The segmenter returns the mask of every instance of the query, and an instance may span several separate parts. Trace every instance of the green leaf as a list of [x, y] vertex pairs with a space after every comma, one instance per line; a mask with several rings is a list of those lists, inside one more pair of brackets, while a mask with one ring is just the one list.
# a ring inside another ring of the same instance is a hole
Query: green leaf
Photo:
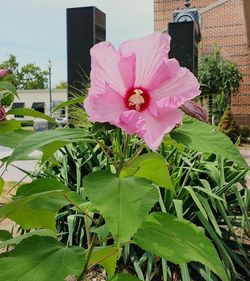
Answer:
[[19, 187], [14, 198], [17, 198], [24, 197], [32, 195], [39, 193], [50, 191], [57, 191], [59, 190], [64, 192], [65, 193], [70, 192], [70, 189], [67, 187], [61, 182], [55, 179], [44, 178], [40, 178], [30, 183], [24, 184]]
[[76, 104], [83, 104], [84, 97], [79, 97], [77, 98], [71, 99], [67, 101], [63, 102], [56, 107], [53, 111], [54, 112], [55, 112], [67, 106], [73, 105]]
[[51, 157], [52, 157], [57, 150], [66, 145], [70, 143], [66, 141], [55, 141], [53, 142], [52, 142], [48, 144], [41, 149], [43, 153], [41, 161], [43, 163], [49, 159]]
[[161, 187], [165, 187], [165, 188], [173, 190], [173, 185], [170, 177], [168, 168], [162, 155], [161, 154], [151, 153], [147, 153], [136, 158], [132, 163], [128, 165], [123, 168], [120, 174], [120, 177], [124, 177], [132, 175], [145, 178], [151, 181]]
[[22, 242], [15, 247], [15, 249], [8, 253], [8, 256], [0, 257], [0, 280], [17, 281], [45, 281], [49, 280], [58, 281], [64, 281], [69, 276], [79, 275], [84, 266], [85, 261], [83, 249], [79, 247], [73, 247], [69, 248], [64, 246], [54, 238], [50, 237], [33, 236], [23, 240]]
[[55, 180], [47, 179], [40, 179], [30, 184], [26, 184], [20, 188], [17, 192], [17, 194], [12, 202], [1, 207], [0, 210], [0, 217], [7, 217], [13, 220], [19, 224], [25, 229], [36, 228], [45, 228], [55, 230], [55, 216], [59, 209], [68, 204], [68, 201], [63, 197], [66, 191], [66, 187], [61, 183]]
[[4, 181], [2, 177], [0, 177], [0, 196], [2, 194], [4, 186]]
[[12, 93], [10, 93], [7, 91], [0, 93], [0, 103], [5, 106], [10, 106], [13, 101], [14, 101], [14, 97]]
[[114, 274], [116, 267], [116, 263], [118, 256], [119, 252], [117, 247], [113, 246], [109, 246], [109, 247], [95, 247], [91, 255], [88, 266], [98, 264], [104, 267], [110, 277], [111, 276]]
[[151, 213], [145, 220], [133, 238], [136, 243], [143, 249], [151, 252], [167, 260], [177, 264], [181, 264], [192, 261], [196, 261], [205, 265], [214, 272], [224, 281], [228, 279], [218, 255], [213, 245], [207, 237], [202, 232], [199, 228], [190, 222], [184, 219], [178, 218], [169, 214], [163, 213]]
[[[19, 142], [28, 136], [32, 135], [35, 132], [28, 130], [18, 130], [14, 129], [14, 131], [9, 131], [2, 134], [1, 132], [0, 137], [0, 145], [11, 148], [15, 148]], [[1, 124], [2, 126], [2, 121]], [[19, 121], [18, 123], [20, 124]]]
[[116, 274], [116, 275], [112, 277], [109, 279], [107, 280], [110, 281], [139, 281], [141, 280], [131, 275], [127, 274]]
[[1, 121], [0, 128], [0, 134], [2, 134], [9, 131], [13, 131], [16, 130], [21, 129], [21, 125], [19, 121], [13, 120], [4, 120], [6, 121]]
[[[11, 239], [12, 239], [12, 237], [11, 233], [10, 233], [6, 230], [0, 230], [0, 241], [5, 241]], [[1, 244], [0, 242], [0, 246], [1, 248]]]
[[11, 235], [8, 239], [9, 240], [1, 240], [5, 242], [0, 243], [0, 248], [3, 248], [9, 245], [14, 245], [18, 244], [23, 240], [29, 237], [37, 235], [40, 236], [50, 236], [56, 238], [57, 238], [57, 236], [55, 232], [47, 229], [41, 229], [37, 230], [34, 230], [30, 232], [27, 232], [27, 233], [20, 236], [17, 236], [13, 238], [12, 237]]
[[86, 140], [87, 134], [87, 132], [82, 129], [74, 128], [61, 128], [57, 129], [41, 132], [34, 133], [34, 134], [25, 138], [17, 145], [12, 154], [9, 158], [7, 162], [8, 165], [12, 162], [22, 158], [28, 155], [32, 152], [40, 149], [46, 145], [55, 141], [77, 142], [81, 141]]
[[54, 119], [47, 115], [33, 109], [29, 108], [14, 108], [16, 109], [12, 109], [7, 112], [7, 115], [20, 115], [33, 117], [38, 118], [44, 119], [52, 123], [56, 123]]
[[6, 92], [10, 93], [16, 96], [17, 96], [17, 92], [15, 86], [11, 83], [7, 81], [0, 81], [0, 89], [2, 90], [6, 90]]
[[201, 152], [213, 153], [222, 157], [227, 158], [234, 161], [240, 165], [244, 167], [249, 169], [249, 167], [245, 160], [242, 156], [237, 148], [231, 141], [227, 136], [217, 131], [215, 127], [203, 122], [197, 120], [191, 119], [186, 119], [181, 127], [171, 132], [171, 136], [174, 140], [186, 146], [187, 148]]
[[117, 243], [121, 243], [129, 241], [140, 225], [145, 217], [158, 199], [158, 192], [152, 185], [150, 182], [143, 178], [135, 177], [127, 177], [121, 179], [109, 172], [103, 171], [98, 171], [86, 176], [84, 180], [86, 191], [95, 208], [99, 210], [105, 219], [108, 227]]

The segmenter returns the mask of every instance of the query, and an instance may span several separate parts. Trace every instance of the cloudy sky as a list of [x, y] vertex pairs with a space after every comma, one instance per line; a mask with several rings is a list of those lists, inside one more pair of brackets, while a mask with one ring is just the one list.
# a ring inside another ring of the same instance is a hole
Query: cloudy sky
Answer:
[[7, 1], [1, 1], [0, 12], [1, 39], [0, 40], [0, 61], [4, 60], [11, 54], [15, 54], [21, 65], [28, 63], [35, 63], [43, 69], [47, 69], [47, 63], [50, 57], [53, 65], [53, 85], [62, 80], [66, 80], [66, 8], [74, 7], [95, 6], [106, 13], [107, 40], [118, 46], [122, 41], [139, 37], [153, 32], [153, 0], [11, 0]]

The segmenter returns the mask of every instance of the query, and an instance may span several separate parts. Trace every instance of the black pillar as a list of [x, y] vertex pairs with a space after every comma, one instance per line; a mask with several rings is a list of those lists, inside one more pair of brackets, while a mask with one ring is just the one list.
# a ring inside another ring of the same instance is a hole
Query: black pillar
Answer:
[[168, 32], [172, 39], [171, 42], [171, 46], [169, 56], [171, 58], [176, 58], [179, 62], [181, 66], [189, 69], [195, 75], [197, 75], [198, 67], [198, 37], [197, 24], [194, 22], [178, 22], [176, 23], [169, 23], [168, 28]]
[[86, 77], [89, 77], [91, 64], [90, 57], [90, 50], [93, 45], [99, 42], [106, 40], [106, 15], [101, 11], [95, 7], [82, 7], [78, 8], [71, 8], [67, 9], [67, 70], [68, 92], [69, 99], [71, 95], [70, 93], [79, 90], [81, 91], [83, 88], [84, 79], [86, 82]]

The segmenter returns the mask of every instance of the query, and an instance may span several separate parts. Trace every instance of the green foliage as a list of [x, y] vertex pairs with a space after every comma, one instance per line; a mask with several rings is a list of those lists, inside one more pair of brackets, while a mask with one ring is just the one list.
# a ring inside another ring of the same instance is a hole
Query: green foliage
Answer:
[[86, 191], [94, 207], [101, 212], [107, 223], [108, 228], [111, 232], [116, 243], [124, 243], [129, 241], [140, 225], [145, 217], [156, 202], [158, 198], [158, 191], [145, 179], [131, 176], [119, 179], [118, 177], [110, 173], [102, 171], [98, 172], [95, 172], [85, 177], [85, 185]]
[[154, 153], [148, 153], [143, 155], [142, 155], [137, 158], [131, 163], [124, 166], [121, 172], [120, 177], [124, 177], [134, 175], [134, 176], [143, 177], [151, 181], [157, 185], [168, 189], [173, 190], [173, 186], [169, 173], [168, 168], [166, 164], [162, 155]]
[[64, 194], [68, 191], [66, 187], [60, 182], [50, 179], [41, 179], [29, 184], [23, 185], [14, 198], [12, 202], [0, 208], [0, 217], [7, 217], [15, 221], [22, 226], [23, 229], [38, 228], [45, 228], [55, 230], [55, 225], [56, 225], [54, 217], [58, 210], [59, 210], [69, 202], [64, 198]]
[[55, 120], [49, 116], [33, 109], [29, 108], [17, 108], [13, 109], [10, 109], [7, 113], [7, 115], [23, 115], [31, 117], [39, 118], [44, 119], [52, 123], [55, 123]]
[[233, 142], [236, 142], [240, 135], [240, 128], [236, 121], [234, 119], [232, 115], [231, 110], [230, 108], [227, 108], [222, 116], [218, 125], [218, 129], [223, 133], [227, 135]]
[[239, 129], [240, 129], [240, 134], [241, 138], [243, 141], [247, 141], [247, 137], [248, 139], [250, 136], [250, 131], [248, 127], [246, 126], [241, 125]]
[[65, 81], [60, 81], [56, 86], [55, 88], [58, 89], [67, 89], [67, 82]]
[[112, 276], [115, 272], [117, 260], [119, 253], [119, 249], [115, 246], [110, 246], [106, 247], [95, 247], [89, 261], [89, 265], [90, 267], [94, 265], [98, 264], [104, 267], [107, 272], [109, 276]]
[[235, 64], [230, 61], [226, 60], [222, 57], [219, 49], [214, 47], [214, 50], [209, 54], [201, 57], [199, 63], [199, 70], [198, 77], [201, 84], [201, 90], [203, 95], [210, 95], [208, 94], [217, 95], [223, 93], [227, 96], [233, 95], [238, 93], [242, 76], [236, 64]]
[[140, 279], [134, 277], [128, 274], [118, 274], [114, 276], [111, 278], [107, 280], [109, 281], [139, 281]]
[[165, 213], [151, 213], [145, 220], [133, 238], [140, 247], [166, 259], [177, 264], [182, 264], [191, 261], [199, 261], [220, 276], [222, 280], [228, 280], [228, 279], [224, 271], [220, 260], [216, 251], [211, 243], [198, 227], [188, 221]]
[[212, 113], [221, 117], [229, 103], [231, 95], [237, 94], [243, 77], [237, 65], [230, 61], [223, 58], [217, 46], [211, 53], [201, 57], [199, 61], [199, 66], [198, 79], [201, 85], [201, 89], [202, 95], [212, 97]]
[[79, 274], [84, 264], [84, 251], [79, 247], [75, 247], [67, 248], [55, 239], [51, 237], [33, 236], [25, 239], [6, 255], [0, 259], [0, 268], [1, 266], [0, 277], [1, 280], [15, 280], [26, 281], [30, 280], [35, 281], [45, 281], [53, 279], [53, 280], [64, 281], [69, 275], [73, 276]]
[[47, 75], [48, 77], [48, 73], [47, 71], [43, 71], [40, 67], [33, 63], [29, 63], [21, 67], [20, 66], [19, 61], [18, 63], [15, 55], [10, 55], [8, 59], [4, 61], [0, 64], [0, 69], [8, 68], [9, 70], [8, 74], [4, 79], [4, 81], [8, 81], [16, 87], [14, 88], [21, 89], [43, 89], [47, 87], [48, 80]]
[[[202, 152], [213, 153], [222, 157], [227, 158], [234, 161], [239, 164], [243, 167], [250, 168], [242, 156], [239, 151], [230, 140], [221, 133], [217, 131], [215, 127], [209, 125], [209, 124], [192, 119], [188, 119], [184, 121], [183, 126], [175, 130], [171, 133], [171, 137], [176, 141], [186, 146], [187, 148]], [[223, 131], [222, 129], [222, 125], [217, 126], [224, 134], [226, 130], [230, 130], [232, 119], [230, 111], [228, 111], [227, 119], [221, 124], [225, 124]], [[238, 136], [234, 130], [230, 136], [234, 136], [233, 132], [237, 138]], [[227, 123], [228, 118], [231, 123]]]
[[[39, 168], [32, 175], [34, 179], [32, 183], [21, 185], [11, 203], [3, 205], [0, 209], [0, 218], [8, 217], [20, 224], [22, 228], [22, 234], [0, 243], [0, 248], [11, 245], [15, 248], [0, 256], [0, 264], [1, 268], [0, 279], [7, 280], [45, 280], [52, 276], [55, 281], [65, 280], [76, 275], [79, 280], [98, 265], [104, 267], [108, 274], [109, 280], [163, 280], [169, 281], [178, 278], [183, 281], [192, 280], [228, 280], [247, 279], [250, 274], [246, 266], [249, 260], [246, 248], [234, 227], [238, 227], [241, 235], [250, 230], [248, 212], [250, 197], [244, 178], [249, 168], [235, 146], [222, 134], [215, 131], [214, 127], [188, 118], [180, 128], [175, 129], [165, 140], [159, 153], [149, 153], [144, 144], [135, 137], [131, 137], [116, 128], [100, 124], [91, 129], [65, 128], [38, 133], [25, 133], [19, 128], [4, 129], [0, 137], [0, 145], [8, 145], [15, 149], [6, 163], [21, 159], [37, 149], [43, 151], [43, 158]], [[127, 267], [138, 278], [125, 274], [111, 275]]]

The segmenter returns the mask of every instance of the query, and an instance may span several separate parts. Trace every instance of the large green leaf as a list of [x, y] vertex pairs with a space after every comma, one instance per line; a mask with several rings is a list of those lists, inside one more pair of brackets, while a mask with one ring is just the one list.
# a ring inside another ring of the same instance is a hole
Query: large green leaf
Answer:
[[111, 276], [114, 274], [116, 267], [116, 263], [118, 256], [119, 252], [117, 247], [113, 246], [108, 246], [110, 247], [98, 247], [94, 248], [93, 253], [92, 251], [91, 257], [89, 261], [89, 266], [93, 265], [98, 264], [104, 267], [110, 277]]
[[[2, 134], [1, 132], [0, 137], [0, 145], [11, 148], [15, 148], [20, 141], [29, 136], [33, 134], [34, 132], [30, 130], [14, 129], [14, 131], [8, 131]], [[19, 122], [17, 123], [19, 123], [18, 127], [21, 128], [21, 126]], [[2, 123], [1, 124], [2, 126]]]
[[143, 177], [151, 181], [161, 187], [164, 187], [168, 189], [173, 189], [173, 185], [170, 177], [168, 168], [166, 164], [162, 155], [160, 154], [153, 153], [149, 153], [140, 156], [137, 158], [131, 163], [123, 168], [120, 174], [120, 177], [123, 177], [133, 175], [140, 177]]
[[5, 92], [10, 93], [16, 96], [17, 96], [17, 92], [15, 86], [11, 83], [8, 81], [3, 80], [1, 81], [0, 82], [0, 88], [1, 90], [5, 90]]
[[48, 144], [56, 141], [75, 142], [83, 141], [87, 136], [87, 132], [82, 129], [74, 128], [61, 128], [57, 129], [41, 132], [34, 133], [34, 134], [23, 139], [15, 148], [12, 154], [9, 158], [7, 162], [8, 164], [14, 161], [22, 158], [28, 155], [32, 152], [40, 149], [46, 145], [48, 145]]
[[[9, 245], [14, 245], [18, 244], [25, 239], [29, 237], [37, 235], [38, 236], [50, 236], [56, 238], [57, 238], [57, 234], [53, 231], [46, 229], [37, 229], [39, 230], [34, 230], [26, 233], [20, 236], [18, 236], [12, 237], [9, 232], [9, 234], [8, 239], [2, 240], [3, 242], [0, 243], [0, 248], [3, 248]], [[1, 237], [0, 240], [1, 242]]]
[[192, 261], [196, 261], [205, 265], [219, 276], [224, 281], [228, 279], [224, 270], [222, 264], [214, 247], [210, 241], [197, 226], [186, 220], [164, 213], [151, 213], [145, 220], [133, 238], [135, 241], [142, 249], [147, 250], [167, 260], [177, 264], [181, 264]]
[[6, 121], [1, 121], [0, 126], [0, 134], [4, 134], [3, 133], [16, 130], [21, 129], [21, 125], [19, 121], [13, 120], [4, 120]]
[[102, 171], [97, 171], [85, 177], [85, 187], [88, 195], [95, 208], [99, 210], [105, 219], [108, 227], [117, 243], [121, 243], [129, 241], [140, 225], [145, 217], [158, 199], [158, 192], [149, 181], [143, 178], [133, 177], [119, 178], [110, 172]]
[[64, 107], [76, 104], [83, 104], [84, 97], [76, 97], [78, 98], [74, 98], [67, 101], [63, 102], [56, 107], [53, 111], [54, 112], [58, 111], [60, 109], [64, 108]]
[[47, 179], [40, 179], [30, 184], [26, 184], [20, 188], [20, 189], [12, 202], [1, 207], [0, 210], [0, 217], [7, 217], [13, 220], [19, 224], [25, 229], [36, 228], [45, 228], [55, 230], [55, 216], [59, 209], [68, 204], [68, 201], [64, 197], [66, 190], [69, 191], [63, 184], [55, 180]]
[[186, 119], [181, 127], [175, 130], [171, 134], [172, 138], [179, 143], [181, 143], [190, 149], [195, 150], [202, 152], [214, 153], [224, 158], [227, 158], [234, 161], [244, 167], [249, 168], [249, 167], [245, 160], [242, 156], [237, 148], [231, 141], [227, 136], [222, 133], [217, 131], [215, 127], [203, 122], [197, 120], [191, 119]]
[[57, 281], [64, 281], [69, 276], [79, 275], [83, 268], [85, 262], [83, 249], [79, 247], [73, 247], [69, 248], [64, 246], [54, 238], [50, 237], [33, 236], [24, 240], [5, 256], [0, 258], [0, 280], [17, 281], [46, 281], [50, 280]]
[[137, 278], [128, 274], [116, 274], [116, 275], [112, 277], [109, 279], [107, 280], [110, 281], [139, 281], [141, 280]]
[[7, 112], [7, 115], [19, 115], [32, 117], [44, 119], [52, 123], [56, 123], [54, 119], [47, 115], [33, 109], [29, 108], [14, 108], [16, 109], [12, 109]]
[[43, 154], [42, 157], [41, 162], [43, 163], [48, 160], [48, 159], [54, 155], [54, 153], [62, 147], [70, 143], [66, 141], [55, 141], [48, 144], [41, 149]]

